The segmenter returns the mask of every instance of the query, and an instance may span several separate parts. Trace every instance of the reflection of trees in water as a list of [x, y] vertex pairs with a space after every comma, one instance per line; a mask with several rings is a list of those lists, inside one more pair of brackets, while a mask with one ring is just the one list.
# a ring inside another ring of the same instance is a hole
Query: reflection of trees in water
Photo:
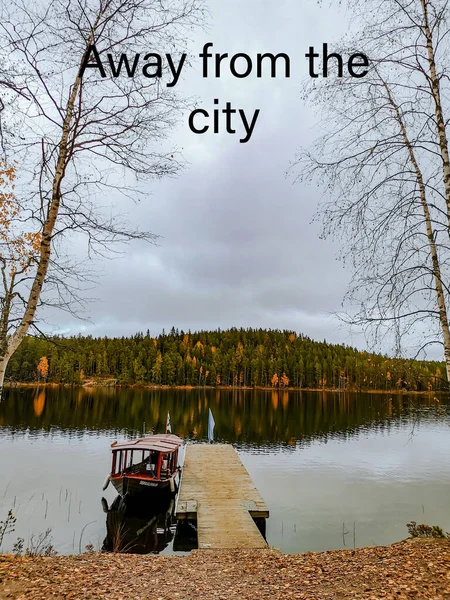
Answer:
[[159, 552], [163, 551], [173, 539], [175, 526], [174, 507], [174, 498], [169, 499], [165, 502], [160, 500], [152, 505], [148, 500], [147, 495], [145, 501], [133, 499], [125, 499], [118, 495], [110, 507], [107, 507], [106, 500], [102, 499], [102, 504], [107, 511], [106, 524], [107, 534], [103, 544], [102, 550], [112, 552], [143, 554]]
[[212, 408], [216, 424], [215, 431], [217, 439], [249, 446], [262, 446], [282, 443], [289, 447], [313, 439], [350, 435], [361, 428], [386, 429], [427, 419], [441, 420], [446, 413], [449, 400], [443, 397], [438, 402], [434, 396], [374, 394], [349, 394], [326, 392], [246, 391], [195, 390], [135, 390], [46, 388], [44, 400], [36, 398], [34, 390], [19, 389], [9, 391], [0, 406], [0, 420], [5, 426], [19, 431], [25, 429], [45, 431], [59, 427], [62, 434], [86, 431], [126, 431], [135, 435], [142, 430], [142, 423], [156, 431], [164, 431], [167, 411], [170, 411], [173, 432], [183, 437], [201, 440], [207, 438], [207, 411]]
[[46, 395], [46, 391], [47, 390], [43, 389], [42, 390], [36, 389], [35, 396], [33, 401], [33, 405], [34, 413], [36, 417], [40, 417], [42, 414], [44, 410], [45, 406]]

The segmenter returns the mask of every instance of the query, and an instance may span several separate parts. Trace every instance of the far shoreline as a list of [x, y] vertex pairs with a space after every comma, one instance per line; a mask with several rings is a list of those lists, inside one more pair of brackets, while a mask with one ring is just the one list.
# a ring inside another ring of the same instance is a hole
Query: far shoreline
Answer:
[[402, 395], [425, 395], [448, 394], [450, 391], [440, 390], [410, 390], [402, 388], [400, 389], [359, 389], [351, 388], [341, 389], [325, 387], [315, 388], [308, 388], [292, 386], [281, 387], [249, 386], [229, 386], [222, 385], [218, 386], [208, 385], [195, 386], [187, 385], [149, 384], [133, 383], [134, 384], [120, 383], [113, 379], [93, 380], [92, 379], [81, 383], [33, 382], [15, 382], [9, 381], [4, 383], [4, 388], [12, 389], [19, 388], [65, 388], [88, 389], [126, 389], [143, 390], [192, 391], [207, 390], [240, 392], [245, 391], [286, 392], [316, 392], [346, 394], [379, 394]]

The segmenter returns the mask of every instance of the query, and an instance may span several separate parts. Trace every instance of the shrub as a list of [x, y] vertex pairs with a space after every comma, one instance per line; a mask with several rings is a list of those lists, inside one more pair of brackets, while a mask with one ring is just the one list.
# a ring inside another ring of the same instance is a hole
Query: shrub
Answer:
[[5, 535], [14, 531], [15, 527], [16, 519], [13, 514], [12, 510], [9, 510], [5, 521], [0, 521], [0, 547], [2, 546], [3, 540]]
[[418, 524], [414, 521], [412, 521], [406, 525], [409, 533], [411, 537], [417, 537], [446, 538], [450, 537], [450, 533], [445, 533], [441, 527], [435, 525], [431, 526], [426, 524]]

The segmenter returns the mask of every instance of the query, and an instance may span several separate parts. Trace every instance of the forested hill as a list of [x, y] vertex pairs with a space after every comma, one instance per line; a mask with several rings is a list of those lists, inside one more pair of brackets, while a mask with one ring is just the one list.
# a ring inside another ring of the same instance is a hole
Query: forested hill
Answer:
[[64, 383], [83, 383], [93, 378], [114, 379], [121, 384], [134, 384], [245, 386], [366, 389], [382, 389], [437, 390], [446, 388], [444, 363], [391, 358], [361, 351], [354, 348], [314, 341], [307, 337], [290, 331], [242, 329], [220, 331], [189, 333], [172, 329], [170, 333], [152, 337], [148, 331], [128, 338], [57, 337], [50, 340], [27, 337], [10, 361], [7, 379], [20, 382], [45, 381]]

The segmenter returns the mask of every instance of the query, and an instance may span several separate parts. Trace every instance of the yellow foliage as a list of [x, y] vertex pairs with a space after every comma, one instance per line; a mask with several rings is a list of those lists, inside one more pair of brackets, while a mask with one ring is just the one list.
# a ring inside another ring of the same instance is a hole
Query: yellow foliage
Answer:
[[280, 386], [285, 387], [287, 387], [289, 384], [289, 379], [283, 371], [283, 374], [280, 381]]
[[41, 234], [37, 233], [21, 231], [17, 231], [17, 224], [21, 219], [21, 207], [14, 193], [14, 183], [16, 175], [14, 166], [9, 166], [4, 159], [0, 159], [0, 245], [2, 249], [0, 256], [8, 265], [9, 269], [9, 276], [12, 277], [19, 271], [26, 272], [30, 267], [34, 259], [36, 259], [39, 253], [41, 244]]
[[37, 368], [37, 370], [41, 378], [46, 379], [48, 375], [49, 370], [49, 366], [47, 357], [43, 356], [39, 361]]

